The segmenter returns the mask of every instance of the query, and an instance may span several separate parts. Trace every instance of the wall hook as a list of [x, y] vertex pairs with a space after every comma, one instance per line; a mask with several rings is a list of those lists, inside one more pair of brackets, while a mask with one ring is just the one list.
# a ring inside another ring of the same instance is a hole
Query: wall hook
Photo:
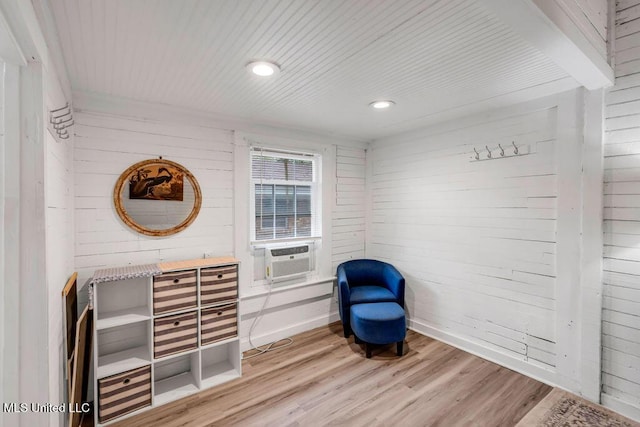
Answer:
[[514, 148], [514, 154], [517, 155], [519, 154], [518, 147], [516, 146], [514, 141], [512, 141], [512, 144]]
[[505, 155], [504, 149], [501, 146], [501, 144], [498, 144], [500, 151], [500, 156], [502, 157], [506, 156]]
[[485, 147], [487, 151], [488, 155], [487, 153], [487, 158], [491, 159], [492, 158], [492, 154], [487, 145]]
[[480, 155], [475, 148], [475, 146], [473, 149], [475, 153], [475, 159], [478, 160], [480, 159]]
[[69, 139], [69, 133], [67, 129], [74, 125], [74, 122], [71, 109], [68, 103], [63, 107], [49, 111], [50, 117], [50, 122], [52, 126], [55, 130], [59, 138], [64, 140]]

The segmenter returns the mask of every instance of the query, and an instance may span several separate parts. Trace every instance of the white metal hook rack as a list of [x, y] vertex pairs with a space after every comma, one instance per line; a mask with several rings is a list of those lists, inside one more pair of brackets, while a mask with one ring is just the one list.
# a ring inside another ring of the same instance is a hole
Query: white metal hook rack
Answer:
[[50, 122], [58, 135], [59, 138], [64, 140], [69, 139], [69, 134], [67, 129], [74, 125], [74, 120], [72, 114], [71, 109], [68, 103], [63, 107], [56, 109], [50, 111]]
[[512, 157], [517, 157], [529, 154], [531, 153], [528, 145], [524, 144], [517, 145], [515, 141], [511, 141], [512, 148], [507, 146], [505, 149], [500, 142], [496, 146], [490, 147], [485, 143], [485, 147], [480, 149], [480, 151], [474, 147], [470, 157], [471, 162], [490, 160], [500, 159]]

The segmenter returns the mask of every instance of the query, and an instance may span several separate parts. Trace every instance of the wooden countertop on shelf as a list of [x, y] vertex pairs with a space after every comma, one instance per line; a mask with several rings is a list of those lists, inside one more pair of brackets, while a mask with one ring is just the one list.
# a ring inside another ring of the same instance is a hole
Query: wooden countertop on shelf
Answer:
[[164, 272], [183, 269], [206, 267], [211, 267], [219, 265], [233, 264], [240, 263], [235, 257], [216, 257], [214, 258], [202, 258], [189, 260], [160, 263], [157, 264], [160, 269]]

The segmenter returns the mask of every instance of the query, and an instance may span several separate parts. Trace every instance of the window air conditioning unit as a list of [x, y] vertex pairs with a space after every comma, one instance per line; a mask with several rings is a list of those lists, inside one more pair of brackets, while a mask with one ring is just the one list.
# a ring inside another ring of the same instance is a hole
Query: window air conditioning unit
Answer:
[[311, 271], [310, 245], [304, 245], [287, 247], [271, 248], [266, 248], [266, 276], [269, 281], [292, 278], [303, 275]]

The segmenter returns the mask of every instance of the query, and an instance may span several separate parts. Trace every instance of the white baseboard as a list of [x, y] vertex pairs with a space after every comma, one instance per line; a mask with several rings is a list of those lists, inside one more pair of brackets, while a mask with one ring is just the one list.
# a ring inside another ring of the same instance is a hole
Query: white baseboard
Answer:
[[630, 404], [608, 394], [602, 393], [601, 396], [602, 405], [626, 417], [640, 422], [640, 407]]
[[555, 371], [547, 370], [537, 366], [532, 365], [523, 360], [517, 359], [507, 354], [485, 347], [466, 338], [449, 333], [417, 321], [409, 319], [409, 329], [426, 336], [433, 338], [484, 359], [495, 363], [515, 371], [549, 385], [555, 387], [561, 387], [557, 383], [557, 375]]
[[[339, 320], [339, 312], [333, 312], [328, 314], [320, 316], [297, 323], [278, 330], [268, 332], [268, 333], [257, 336], [252, 336], [253, 345], [260, 346], [276, 341], [319, 327], [324, 326]], [[240, 347], [242, 352], [251, 349], [247, 336], [241, 338], [241, 343]]]

